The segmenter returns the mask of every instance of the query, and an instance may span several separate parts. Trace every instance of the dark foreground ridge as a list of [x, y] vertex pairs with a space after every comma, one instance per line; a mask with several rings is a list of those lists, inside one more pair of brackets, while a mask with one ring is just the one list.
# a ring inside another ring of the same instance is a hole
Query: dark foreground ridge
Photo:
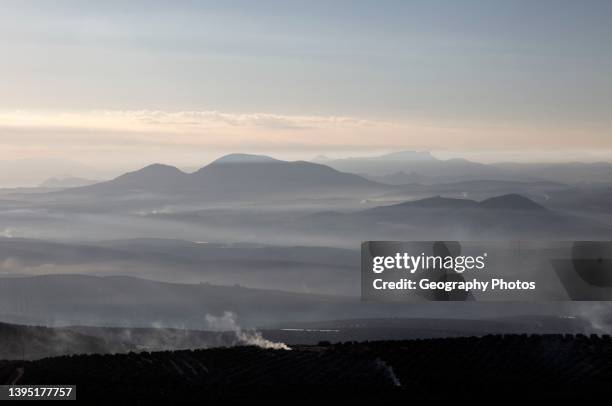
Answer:
[[260, 402], [271, 400], [294, 403], [315, 402], [338, 398], [360, 402], [368, 401], [469, 398], [476, 400], [502, 400], [510, 397], [525, 399], [592, 398], [608, 394], [612, 375], [612, 341], [609, 336], [557, 335], [507, 335], [476, 338], [461, 338], [331, 344], [321, 343], [317, 346], [296, 346], [290, 351], [243, 347], [113, 355], [86, 355], [49, 358], [36, 361], [0, 361], [0, 383], [33, 384], [77, 384], [78, 399], [102, 402], [113, 399], [145, 403], [155, 401], [205, 400], [250, 402], [256, 399]]

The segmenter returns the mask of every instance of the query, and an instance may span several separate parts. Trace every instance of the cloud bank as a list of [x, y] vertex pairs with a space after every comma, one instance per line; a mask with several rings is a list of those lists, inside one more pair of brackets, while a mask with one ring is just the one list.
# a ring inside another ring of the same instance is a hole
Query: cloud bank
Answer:
[[353, 153], [368, 153], [407, 149], [465, 152], [487, 156], [494, 161], [500, 152], [532, 150], [536, 159], [546, 154], [579, 159], [581, 153], [600, 159], [611, 159], [612, 135], [608, 128], [519, 128], [504, 124], [444, 122], [420, 119], [409, 121], [382, 120], [343, 116], [288, 115], [264, 113], [231, 113], [209, 110], [164, 111], [158, 110], [106, 110], [61, 112], [20, 110], [16, 111], [0, 111], [0, 151], [3, 155], [17, 159], [26, 158], [77, 158], [94, 164], [115, 165], [122, 163], [131, 168], [138, 164], [157, 161], [186, 165], [199, 165], [224, 153], [235, 152], [268, 153], [287, 158], [306, 159], [320, 153], [342, 155]]

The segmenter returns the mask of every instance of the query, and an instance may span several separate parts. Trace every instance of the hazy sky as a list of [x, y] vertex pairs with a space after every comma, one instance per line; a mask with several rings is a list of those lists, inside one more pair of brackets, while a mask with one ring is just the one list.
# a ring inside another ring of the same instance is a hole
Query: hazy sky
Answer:
[[427, 149], [494, 160], [512, 156], [518, 158], [526, 150], [531, 158], [612, 160], [612, 1], [489, 1], [243, 1], [163, 1], [0, 1], [0, 160], [33, 157], [75, 158], [94, 163], [162, 161], [187, 165], [200, 163], [226, 151], [263, 152], [286, 157], [311, 157], [322, 152], [333, 156], [403, 149]]

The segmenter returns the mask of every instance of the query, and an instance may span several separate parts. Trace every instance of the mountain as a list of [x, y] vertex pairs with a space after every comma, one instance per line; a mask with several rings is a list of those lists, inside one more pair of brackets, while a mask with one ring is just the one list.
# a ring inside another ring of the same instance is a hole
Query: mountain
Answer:
[[281, 244], [290, 239], [304, 245], [323, 245], [355, 249], [361, 241], [450, 240], [469, 240], [480, 241], [484, 239], [511, 240], [531, 239], [606, 240], [612, 236], [612, 228], [604, 222], [595, 220], [584, 215], [553, 209], [549, 205], [543, 206], [522, 195], [508, 194], [496, 196], [487, 196], [481, 200], [437, 196], [424, 198], [426, 194], [418, 192], [413, 196], [418, 199], [396, 203], [397, 199], [376, 198], [349, 208], [324, 207], [320, 210], [304, 212], [288, 212], [284, 213], [241, 210], [238, 216], [235, 211], [214, 211], [209, 214], [204, 210], [179, 213], [161, 213], [152, 215], [167, 224], [171, 222], [231, 232], [242, 240], [260, 243]]
[[[401, 203], [392, 207], [410, 208], [451, 209], [460, 209], [477, 207], [478, 203], [472, 200], [466, 199], [445, 198], [440, 196], [439, 196]], [[377, 210], [384, 209], [384, 207], [381, 207], [370, 210]]]
[[568, 162], [564, 163], [496, 163], [490, 165], [504, 171], [514, 177], [519, 178], [523, 178], [527, 177], [571, 184], [596, 184], [598, 183], [610, 185], [612, 178], [612, 163], [608, 162], [594, 162], [590, 163], [578, 162]]
[[106, 192], [125, 192], [129, 191], [144, 192], [165, 192], [176, 191], [187, 186], [187, 174], [172, 166], [160, 164], [153, 164], [138, 170], [124, 174], [112, 180], [85, 187], [70, 190], [70, 192], [79, 191]]
[[223, 164], [236, 164], [243, 163], [241, 164], [254, 163], [262, 163], [283, 162], [279, 160], [268, 156], [262, 155], [258, 155], [239, 153], [235, 153], [233, 154], [229, 154], [219, 158], [213, 162], [218, 165]]
[[532, 182], [543, 181], [557, 182], [567, 184], [598, 183], [610, 184], [612, 177], [612, 163], [606, 162], [583, 163], [579, 162], [551, 163], [524, 163], [508, 162], [484, 164], [461, 158], [447, 159], [439, 159], [428, 152], [420, 151], [403, 151], [374, 157], [356, 157], [341, 159], [328, 159], [324, 163], [333, 168], [346, 172], [359, 174], [373, 181], [395, 185], [415, 183], [430, 184], [483, 180]]
[[524, 211], [541, 210], [545, 210], [544, 207], [527, 198], [517, 194], [508, 194], [501, 196], [493, 197], [482, 201], [479, 205], [481, 208], [500, 210], [520, 210]]
[[429, 151], [398, 151], [400, 152], [389, 153], [378, 157], [373, 158], [379, 160], [394, 161], [437, 161], [438, 159], [433, 156]]
[[359, 157], [331, 160], [324, 162], [329, 166], [338, 170], [352, 173], [361, 174], [369, 179], [379, 182], [391, 184], [406, 184], [415, 182], [426, 183], [453, 182], [478, 179], [508, 179], [509, 177], [503, 169], [462, 159], [440, 160], [427, 151], [403, 151], [374, 157]]
[[348, 239], [365, 241], [378, 240], [448, 240], [517, 239], [545, 238], [550, 239], [596, 239], [609, 237], [612, 233], [610, 227], [589, 219], [551, 210], [525, 197], [515, 194], [508, 194], [483, 200], [479, 202], [471, 199], [448, 198], [439, 196], [345, 213], [330, 212], [311, 215], [299, 225], [305, 230], [326, 229], [328, 235], [336, 232]]
[[439, 195], [447, 197], [467, 199], [481, 201], [493, 197], [508, 194], [517, 194], [526, 197], [539, 203], [550, 204], [552, 199], [572, 188], [570, 186], [561, 183], [545, 181], [526, 182], [489, 180], [473, 180], [468, 181], [445, 183], [440, 183], [431, 185], [420, 183], [415, 183], [399, 186], [391, 192], [382, 196], [386, 199], [400, 201]]
[[485, 209], [494, 210], [529, 211], [538, 210], [547, 211], [544, 207], [525, 197], [515, 194], [508, 194], [487, 199], [480, 202], [468, 199], [447, 198], [439, 196], [401, 203], [394, 205], [377, 207], [363, 211], [364, 214], [381, 213], [391, 213], [394, 211], [402, 211], [408, 209], [443, 210], [480, 210]]
[[98, 178], [106, 176], [105, 172], [73, 160], [63, 159], [38, 159], [32, 158], [30, 159], [0, 160], [0, 187], [30, 187], [37, 186], [46, 179], [52, 177], [63, 178], [69, 176], [76, 176], [84, 178]]
[[225, 196], [252, 195], [263, 195], [271, 193], [302, 193], [312, 191], [332, 191], [344, 188], [353, 189], [380, 188], [378, 184], [353, 174], [343, 173], [324, 165], [303, 161], [288, 162], [262, 156], [238, 154], [232, 154], [219, 159], [190, 175], [194, 183], [212, 189]]
[[101, 182], [98, 180], [94, 180], [77, 177], [53, 177], [55, 178], [50, 178], [44, 181], [40, 184], [40, 187], [51, 188], [66, 188], [86, 186]]
[[156, 164], [120, 176], [110, 181], [82, 188], [72, 189], [69, 193], [98, 192], [120, 194], [129, 193], [158, 193], [194, 195], [216, 200], [223, 199], [258, 198], [281, 195], [296, 197], [301, 195], [308, 196], [314, 193], [337, 193], [372, 190], [383, 190], [387, 187], [353, 174], [343, 173], [324, 165], [302, 161], [288, 162], [265, 156], [242, 154], [232, 154], [220, 158], [208, 165], [192, 173], [185, 173], [172, 166]]

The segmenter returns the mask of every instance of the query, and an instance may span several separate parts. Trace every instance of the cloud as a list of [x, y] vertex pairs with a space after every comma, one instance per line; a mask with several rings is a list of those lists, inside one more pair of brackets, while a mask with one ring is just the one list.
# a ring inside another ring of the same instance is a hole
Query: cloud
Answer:
[[83, 112], [67, 112], [55, 113], [18, 110], [19, 111], [0, 112], [0, 122], [6, 127], [13, 127], [86, 128], [121, 128], [126, 130], [143, 129], [151, 127], [159, 129], [163, 126], [176, 126], [206, 128], [217, 128], [221, 126], [236, 127], [257, 127], [270, 129], [281, 128], [319, 128], [340, 127], [344, 128], [357, 127], [368, 127], [390, 125], [384, 122], [344, 116], [319, 116], [285, 115], [265, 113], [227, 113], [216, 111], [197, 111], [191, 110], [183, 111], [137, 110], [98, 110]]
[[0, 147], [9, 153], [13, 151], [22, 156], [41, 155], [73, 154], [131, 150], [146, 154], [154, 150], [163, 149], [167, 152], [201, 148], [216, 150], [280, 150], [330, 148], [364, 145], [372, 145], [368, 140], [373, 135], [379, 137], [393, 130], [394, 124], [385, 122], [345, 116], [308, 116], [261, 113], [227, 113], [216, 111], [107, 110], [79, 112], [54, 112], [18, 111], [0, 112]]
[[608, 128], [578, 128], [520, 127], [497, 123], [458, 122], [420, 119], [395, 121], [346, 116], [288, 115], [268, 113], [236, 113], [205, 110], [166, 111], [162, 110], [107, 110], [55, 112], [54, 111], [0, 111], [0, 153], [17, 158], [33, 158], [48, 157], [71, 158], [78, 157], [89, 162], [130, 162], [132, 169], [136, 163], [158, 161], [179, 164], [198, 165], [223, 153], [236, 152], [270, 153], [282, 157], [303, 159], [319, 153], [346, 154], [365, 151], [373, 153], [405, 149], [465, 152], [472, 156], [480, 150], [491, 160], [500, 152], [532, 150], [534, 159], [542, 158], [536, 154], [551, 153], [563, 158], [580, 159], [580, 151], [597, 151], [599, 159], [609, 160], [612, 156], [612, 138]]
[[225, 125], [233, 127], [255, 127], [271, 129], [304, 129], [338, 127], [353, 127], [376, 126], [384, 125], [385, 123], [351, 117], [337, 116], [296, 116], [262, 113], [236, 114], [213, 111], [185, 111], [173, 112], [145, 110], [135, 111], [104, 111], [100, 113], [104, 116], [115, 118], [119, 117], [140, 122], [145, 124], [160, 125], [171, 125], [205, 127], [214, 128], [220, 125]]

